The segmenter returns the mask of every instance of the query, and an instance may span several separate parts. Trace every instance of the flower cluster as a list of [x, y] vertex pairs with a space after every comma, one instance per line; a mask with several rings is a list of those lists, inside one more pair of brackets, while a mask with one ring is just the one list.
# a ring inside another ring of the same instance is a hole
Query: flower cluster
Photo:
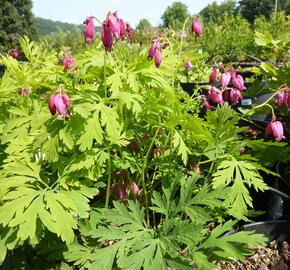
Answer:
[[103, 22], [102, 27], [101, 35], [103, 44], [105, 48], [105, 50], [110, 52], [112, 49], [113, 41], [113, 37], [120, 38], [118, 39], [124, 40], [126, 31], [127, 31], [128, 35], [128, 36], [131, 40], [133, 36], [133, 30], [129, 23], [126, 23], [126, 26], [123, 20], [117, 16], [117, 12], [111, 13], [110, 11], [107, 15], [106, 20]]
[[159, 68], [162, 61], [162, 54], [160, 40], [160, 36], [155, 36], [152, 40], [152, 44], [149, 50], [148, 55], [148, 59], [149, 61], [153, 59], [154, 56], [155, 67]]
[[[221, 74], [220, 79], [220, 85], [222, 90], [214, 86], [211, 87], [208, 91], [208, 95], [211, 101], [214, 103], [221, 105], [226, 101], [230, 103], [233, 106], [239, 103], [243, 98], [242, 94], [241, 93], [245, 88], [244, 84], [244, 80], [242, 76], [237, 74], [236, 70], [232, 68], [226, 70]], [[211, 83], [216, 82], [219, 71], [215, 66], [209, 78], [209, 82]], [[230, 85], [231, 83], [231, 87], [229, 87]]]

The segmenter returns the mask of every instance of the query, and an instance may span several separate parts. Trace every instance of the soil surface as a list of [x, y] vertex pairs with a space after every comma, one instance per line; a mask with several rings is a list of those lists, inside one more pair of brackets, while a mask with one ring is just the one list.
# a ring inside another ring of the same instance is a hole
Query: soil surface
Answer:
[[255, 248], [255, 254], [247, 258], [243, 263], [235, 261], [229, 262], [219, 262], [215, 270], [285, 270], [290, 269], [290, 245], [286, 242], [282, 242], [272, 241], [267, 247], [263, 247]]

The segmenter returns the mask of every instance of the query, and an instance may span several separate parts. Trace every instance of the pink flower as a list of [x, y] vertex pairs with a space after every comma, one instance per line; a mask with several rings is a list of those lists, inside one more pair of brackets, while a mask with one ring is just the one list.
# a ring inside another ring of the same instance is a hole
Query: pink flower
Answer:
[[223, 99], [222, 92], [217, 88], [213, 86], [209, 89], [208, 94], [209, 97], [213, 102], [218, 104], [221, 105], [223, 104]]
[[65, 55], [61, 62], [64, 68], [64, 70], [74, 69], [75, 67], [75, 60], [73, 56], [71, 55]]
[[121, 40], [124, 40], [125, 36], [125, 24], [123, 20], [122, 19], [118, 19], [120, 28], [120, 36]]
[[204, 106], [207, 110], [211, 110], [211, 107], [209, 103], [204, 95], [202, 95], [200, 96], [204, 104]]
[[105, 21], [106, 25], [107, 23], [112, 34], [118, 37], [120, 36], [120, 25], [118, 17], [116, 12], [113, 13], [109, 12]]
[[244, 80], [242, 76], [240, 75], [236, 75], [238, 76], [232, 76], [232, 82], [235, 88], [236, 87], [238, 90], [243, 91], [245, 89], [244, 84]]
[[158, 48], [160, 49], [160, 45], [159, 41], [156, 41], [154, 40], [151, 47], [149, 48], [148, 55], [148, 59], [149, 61], [152, 60], [155, 55], [157, 47]]
[[14, 48], [10, 50], [9, 50], [8, 54], [14, 58], [17, 59], [20, 57], [21, 53], [20, 51]]
[[59, 116], [64, 117], [70, 116], [69, 115], [70, 99], [66, 93], [62, 94], [58, 93], [59, 94], [55, 94], [50, 97], [49, 105], [49, 109], [50, 109], [52, 115], [55, 115], [56, 113], [57, 112]]
[[276, 141], [280, 141], [285, 138], [284, 136], [283, 127], [282, 123], [278, 121], [277, 122], [274, 118], [267, 124], [265, 132], [265, 136], [268, 137], [270, 135], [272, 135], [275, 139]]
[[112, 32], [111, 32], [108, 24], [104, 22], [102, 27], [101, 34], [102, 41], [105, 48], [105, 50], [110, 52], [112, 50], [113, 40], [113, 36]]
[[127, 199], [126, 189], [124, 185], [120, 186], [118, 186], [117, 189], [118, 197], [121, 202], [125, 202]]
[[210, 76], [210, 80], [209, 78], [210, 83], [214, 82], [216, 80], [218, 73], [218, 69], [215, 67], [212, 72]]
[[90, 17], [87, 17], [85, 21], [83, 23], [86, 25], [84, 30], [84, 34], [85, 42], [89, 44], [92, 43], [95, 35], [95, 34], [94, 17], [92, 16], [88, 16]]
[[240, 102], [243, 98], [239, 90], [234, 88], [230, 90], [230, 95], [231, 105], [233, 105], [233, 106]]
[[[275, 99], [275, 106], [277, 107], [281, 106], [284, 102], [285, 98], [285, 94], [288, 95], [282, 90], [278, 92]], [[287, 100], [287, 97], [286, 98]]]
[[156, 48], [155, 55], [154, 54], [155, 65], [158, 69], [159, 68], [162, 61], [162, 55], [161, 50], [160, 48]]
[[228, 72], [231, 74], [231, 78], [237, 77], [236, 76], [236, 74], [237, 70], [233, 68], [229, 68], [225, 71]]
[[192, 33], [193, 31], [196, 37], [200, 37], [202, 33], [202, 26], [200, 22], [197, 18], [194, 18], [192, 21]]
[[290, 88], [288, 88], [287, 92], [284, 93], [284, 97], [283, 101], [286, 106], [288, 107], [286, 108], [290, 108]]
[[230, 72], [226, 72], [222, 74], [221, 77], [220, 81], [221, 83], [222, 88], [226, 88], [230, 82], [231, 78], [231, 76]]
[[185, 65], [184, 63], [185, 69], [186, 67], [188, 71], [191, 71], [193, 67], [191, 62], [192, 61], [189, 60], [185, 61]]
[[132, 39], [133, 37], [134, 31], [130, 24], [127, 22], [126, 25], [126, 29], [128, 36], [129, 39]]
[[132, 181], [132, 185], [133, 193], [137, 196], [141, 195], [140, 194], [140, 191], [138, 186], [135, 181]]

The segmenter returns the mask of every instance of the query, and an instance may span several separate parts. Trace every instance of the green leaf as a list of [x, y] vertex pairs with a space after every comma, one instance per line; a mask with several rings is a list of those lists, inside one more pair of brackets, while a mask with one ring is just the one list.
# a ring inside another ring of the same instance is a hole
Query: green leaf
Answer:
[[252, 199], [250, 196], [249, 192], [244, 183], [245, 180], [249, 187], [253, 186], [257, 190], [263, 191], [267, 189], [267, 185], [263, 181], [263, 179], [254, 165], [254, 163], [243, 161], [239, 161], [232, 159], [234, 160], [225, 160], [221, 162], [216, 171], [213, 175], [213, 188], [217, 188], [223, 185], [228, 185], [232, 184], [232, 187], [225, 202], [225, 206], [231, 207], [230, 213], [234, 216], [240, 219], [244, 217], [244, 215], [247, 211], [247, 206], [252, 207]]
[[173, 144], [174, 148], [178, 149], [178, 155], [181, 155], [182, 160], [185, 166], [187, 164], [188, 156], [189, 153], [190, 155], [190, 151], [189, 149], [185, 144], [179, 132], [177, 131], [175, 131], [173, 138]]
[[91, 118], [89, 118], [85, 127], [85, 131], [81, 136], [77, 142], [80, 146], [80, 150], [82, 151], [89, 150], [92, 148], [93, 142], [95, 140], [100, 144], [102, 144], [103, 141], [102, 128], [101, 128], [99, 120], [97, 116]]

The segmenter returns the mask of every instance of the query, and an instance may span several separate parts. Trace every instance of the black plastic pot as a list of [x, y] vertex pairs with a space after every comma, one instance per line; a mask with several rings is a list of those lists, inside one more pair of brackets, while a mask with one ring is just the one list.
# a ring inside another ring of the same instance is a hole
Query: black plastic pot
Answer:
[[274, 241], [272, 240], [283, 241], [290, 241], [290, 221], [286, 219], [284, 220], [285, 219], [281, 220], [269, 221], [261, 222], [257, 222], [249, 224], [239, 227], [238, 231], [244, 230], [247, 231], [255, 231], [256, 233], [263, 234], [268, 238], [269, 242]]
[[1, 64], [0, 65], [0, 78], [4, 75], [5, 71], [5, 66]]

